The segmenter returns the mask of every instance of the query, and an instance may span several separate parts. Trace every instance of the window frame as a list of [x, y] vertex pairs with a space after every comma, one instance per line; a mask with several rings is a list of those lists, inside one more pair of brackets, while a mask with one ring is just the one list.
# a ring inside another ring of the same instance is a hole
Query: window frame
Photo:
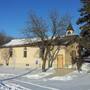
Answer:
[[13, 47], [9, 48], [9, 53], [11, 58], [13, 55], [13, 48], [11, 48]]
[[25, 58], [27, 58], [27, 47], [24, 47], [23, 56]]

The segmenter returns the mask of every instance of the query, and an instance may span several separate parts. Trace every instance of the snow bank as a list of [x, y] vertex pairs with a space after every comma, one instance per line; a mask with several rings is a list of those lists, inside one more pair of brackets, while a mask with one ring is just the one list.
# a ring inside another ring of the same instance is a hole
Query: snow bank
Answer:
[[10, 77], [14, 77], [16, 75], [12, 74], [0, 74], [0, 80], [10, 78]]
[[10, 76], [14, 76], [14, 74], [5, 74], [1, 73], [3, 74], [0, 73], [0, 77]]
[[48, 76], [52, 74], [52, 73], [51, 73], [44, 72], [40, 73], [32, 75], [27, 75], [23, 77], [26, 77], [30, 79], [40, 79]]
[[49, 72], [54, 72], [55, 70], [55, 68], [53, 67], [51, 68], [46, 71], [46, 73]]
[[83, 64], [81, 69], [84, 71], [86, 71], [86, 72], [90, 70], [90, 63], [85, 63]]
[[29, 75], [29, 74], [22, 77], [25, 77], [31, 79], [39, 79], [44, 78], [54, 73], [54, 68], [52, 68], [48, 69], [46, 72], [42, 72], [42, 71], [40, 68], [39, 70], [34, 72], [34, 75], [33, 73]]
[[48, 79], [51, 80], [57, 80], [66, 81], [75, 79], [77, 77], [81, 77], [81, 75], [85, 75], [87, 72], [86, 71], [82, 71], [78, 72], [79, 71], [74, 71], [64, 76], [58, 76]]
[[54, 77], [49, 80], [58, 80], [65, 81], [72, 80], [72, 77], [70, 76], [65, 76], [61, 77], [57, 76], [59, 77]]

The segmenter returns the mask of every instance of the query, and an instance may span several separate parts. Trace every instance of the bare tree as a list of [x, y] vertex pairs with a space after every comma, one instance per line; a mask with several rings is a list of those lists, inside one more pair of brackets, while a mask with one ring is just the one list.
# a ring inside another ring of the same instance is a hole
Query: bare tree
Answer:
[[[69, 23], [69, 18], [65, 17], [59, 17], [61, 16], [57, 13], [59, 12], [53, 11], [55, 12], [51, 12], [49, 16], [49, 20], [46, 22], [45, 20], [38, 16], [34, 13], [35, 14], [31, 13], [29, 16], [28, 23], [25, 30], [24, 31], [24, 35], [25, 33], [27, 37], [35, 37], [40, 39], [41, 41], [39, 46], [40, 48], [40, 55], [42, 59], [43, 63], [42, 61], [42, 71], [46, 71], [46, 60], [49, 60], [49, 67], [51, 67], [53, 62], [55, 59], [58, 53], [60, 48], [59, 47], [59, 46], [55, 44], [59, 39], [62, 33], [63, 35], [65, 31], [67, 26]], [[55, 47], [56, 46], [58, 47]]]
[[2, 48], [1, 51], [2, 49], [1, 53], [1, 57], [4, 62], [5, 65], [9, 65], [9, 61], [10, 55], [9, 48]]
[[4, 46], [1, 50], [1, 60], [5, 61], [3, 62], [5, 65], [9, 65], [10, 61], [9, 61], [11, 57], [13, 66], [15, 69], [16, 61], [16, 55], [15, 50], [14, 50], [10, 47], [6, 48], [8, 47], [5, 48]]

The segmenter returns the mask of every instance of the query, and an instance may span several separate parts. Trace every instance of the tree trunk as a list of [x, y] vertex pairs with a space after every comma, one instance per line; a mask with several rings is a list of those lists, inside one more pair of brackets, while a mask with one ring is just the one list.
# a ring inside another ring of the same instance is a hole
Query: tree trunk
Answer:
[[48, 60], [48, 70], [51, 66], [50, 62], [52, 61]]
[[44, 59], [42, 65], [42, 72], [46, 72], [45, 65], [46, 67], [46, 59]]
[[81, 69], [83, 62], [82, 58], [78, 58], [77, 65], [77, 69], [80, 73]]
[[54, 60], [51, 60], [50, 67], [52, 67], [53, 61]]
[[48, 69], [52, 67], [53, 61], [54, 60], [49, 60], [48, 63]]

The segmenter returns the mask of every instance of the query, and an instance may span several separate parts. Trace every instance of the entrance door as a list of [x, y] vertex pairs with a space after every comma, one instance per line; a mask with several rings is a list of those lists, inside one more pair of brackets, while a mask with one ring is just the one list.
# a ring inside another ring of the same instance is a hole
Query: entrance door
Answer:
[[63, 68], [63, 55], [61, 54], [60, 53], [57, 57], [57, 68]]

